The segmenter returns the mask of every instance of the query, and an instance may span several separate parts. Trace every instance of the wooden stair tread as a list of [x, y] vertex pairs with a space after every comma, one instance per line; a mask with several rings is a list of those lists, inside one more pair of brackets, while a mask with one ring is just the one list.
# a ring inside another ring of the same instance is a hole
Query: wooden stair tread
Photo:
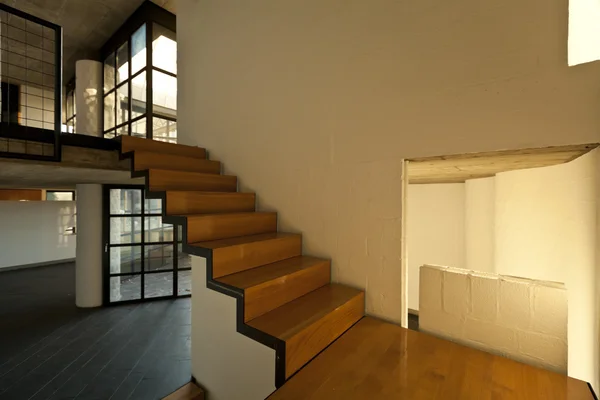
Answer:
[[289, 237], [301, 237], [300, 234], [280, 232], [273, 232], [269, 233], [237, 237], [211, 241], [191, 243], [190, 245], [192, 246], [210, 249], [215, 249], [246, 244], [257, 242]]
[[351, 300], [363, 294], [362, 291], [346, 286], [338, 284], [329, 284], [278, 308], [253, 320], [249, 321], [248, 325], [280, 339], [286, 341], [307, 327]]
[[215, 174], [220, 174], [221, 168], [221, 162], [209, 160], [203, 158], [191, 157], [183, 155], [143, 151], [134, 151], [134, 170], [139, 171], [154, 168], [183, 171], [208, 173]]
[[193, 243], [190, 245], [211, 250], [212, 256], [212, 279], [217, 278], [264, 265], [301, 255], [302, 251], [302, 236], [297, 234], [274, 232], [242, 236], [218, 240]]
[[222, 192], [237, 192], [237, 177], [233, 176], [194, 172], [169, 170], [157, 168], [148, 169], [148, 178], [147, 183], [150, 191], [168, 191], [173, 190], [188, 191], [193, 190], [197, 191]]
[[123, 154], [135, 151], [147, 151], [168, 154], [172, 154], [202, 159], [206, 159], [206, 150], [203, 148], [178, 144], [169, 143], [130, 136], [120, 136], [119, 139], [121, 143], [121, 153]]
[[204, 400], [204, 391], [194, 383], [190, 382], [169, 395], [162, 400]]
[[322, 263], [329, 263], [329, 260], [306, 256], [298, 256], [292, 258], [280, 261], [270, 264], [229, 275], [216, 279], [218, 281], [241, 289], [245, 289], [276, 279], [304, 270], [308, 269]]
[[273, 232], [277, 231], [277, 213], [271, 212], [247, 212], [243, 213], [232, 213], [210, 214], [186, 215], [187, 219], [187, 235], [188, 241], [193, 242], [215, 240], [257, 234]]
[[224, 212], [250, 212], [255, 210], [255, 193], [193, 191], [184, 191], [170, 190], [166, 192], [166, 215], [205, 214]]

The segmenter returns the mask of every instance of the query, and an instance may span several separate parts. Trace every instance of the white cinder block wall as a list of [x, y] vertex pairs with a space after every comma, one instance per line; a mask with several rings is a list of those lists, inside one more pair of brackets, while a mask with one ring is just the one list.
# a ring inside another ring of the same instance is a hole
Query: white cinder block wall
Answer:
[[[527, 0], [507, 0], [500, 3], [463, 0], [444, 2], [429, 0], [417, 1], [361, 0], [333, 1], [224, 0], [214, 1], [178, 0], [178, 132], [181, 143], [206, 147], [214, 159], [224, 162], [225, 172], [239, 176], [241, 189], [257, 191], [259, 209], [278, 210], [280, 228], [303, 233], [305, 252], [332, 258], [333, 280], [366, 290], [367, 313], [400, 322], [402, 313], [402, 160], [415, 157], [592, 142], [600, 138], [599, 108], [600, 64], [567, 67], [567, 3]], [[194, 352], [192, 356], [209, 364], [214, 361]], [[227, 349], [226, 339], [213, 343]]]
[[475, 272], [462, 269], [434, 266], [423, 266], [420, 270], [421, 277], [420, 306], [419, 322], [420, 330], [480, 349], [505, 356], [528, 364], [553, 370], [562, 373], [567, 373], [567, 317], [568, 313], [567, 300], [567, 293], [563, 284]]
[[461, 183], [454, 184], [414, 184], [408, 185], [407, 200], [407, 226], [408, 284], [408, 308], [412, 310], [419, 310], [419, 266], [426, 264], [448, 265], [459, 267], [465, 267], [465, 184]]
[[596, 185], [599, 149], [596, 149], [569, 163], [548, 167], [514, 171], [497, 174], [495, 190], [496, 194], [495, 265], [497, 273], [534, 279], [564, 282], [568, 291], [569, 304], [569, 376], [591, 382], [597, 386], [599, 372], [596, 366], [600, 355], [593, 351], [598, 340], [596, 317], [598, 305], [596, 301], [596, 282], [600, 265], [600, 260], [596, 258], [598, 234], [597, 194], [599, 189]]

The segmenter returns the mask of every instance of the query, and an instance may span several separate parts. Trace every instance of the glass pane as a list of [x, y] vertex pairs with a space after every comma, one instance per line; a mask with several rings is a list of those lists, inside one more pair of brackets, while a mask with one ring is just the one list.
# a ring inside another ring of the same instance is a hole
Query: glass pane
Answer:
[[110, 274], [140, 272], [141, 270], [142, 259], [141, 254], [141, 246], [122, 246], [117, 247], [110, 247], [109, 253], [110, 261]]
[[187, 294], [192, 294], [192, 273], [191, 269], [186, 271], [181, 271], [177, 272], [177, 279], [180, 279], [177, 283], [177, 296], [183, 296]]
[[109, 198], [110, 196], [110, 214], [141, 214], [142, 189], [110, 189]]
[[128, 84], [123, 84], [122, 86], [118, 87], [117, 92], [117, 125], [118, 125], [129, 120], [129, 101]]
[[115, 56], [113, 52], [105, 61], [104, 64], [104, 93], [107, 93], [115, 87]]
[[127, 124], [124, 125], [116, 129], [116, 134], [117, 136], [124, 135], [129, 135], [129, 125]]
[[154, 106], [153, 111], [156, 114], [174, 117], [176, 116], [177, 104], [177, 78], [165, 74], [157, 71], [153, 71], [153, 102]]
[[136, 117], [146, 113], [146, 90], [147, 86], [146, 81], [146, 72], [144, 72], [134, 78], [131, 83], [132, 85], [132, 119]]
[[191, 257], [189, 254], [183, 253], [181, 244], [179, 244], [178, 247], [178, 269], [182, 269], [191, 268]]
[[[181, 225], [178, 225], [178, 242], [180, 242], [181, 243], [183, 239], [183, 230]], [[181, 252], [181, 245], [179, 251]]]
[[[67, 119], [71, 119], [71, 118], [73, 115], [73, 92], [69, 92], [67, 95], [66, 104], [66, 115]], [[27, 96], [30, 97], [32, 96]]]
[[77, 111], [76, 102], [76, 98], [75, 91], [72, 92], [73, 96], [73, 115], [76, 115], [76, 109]]
[[165, 273], [154, 273], [145, 275], [144, 294], [145, 298], [159, 297], [166, 296], [173, 296], [173, 280], [174, 272], [167, 272]]
[[153, 140], [168, 142], [173, 143], [177, 143], [177, 122], [163, 119], [159, 118], [153, 118]]
[[110, 302], [114, 302], [141, 299], [141, 275], [135, 275], [131, 276], [110, 277]]
[[111, 139], [115, 137], [115, 132], [113, 131], [109, 132], [105, 134], [104, 133], [104, 138], [107, 139]]
[[155, 23], [153, 26], [152, 57], [152, 62], [154, 66], [175, 74], [177, 73], [177, 46], [175, 33]]
[[140, 243], [142, 238], [141, 235], [141, 217], [129, 217], [126, 216], [122, 217], [110, 217], [110, 244], [117, 244]]
[[47, 191], [46, 194], [46, 201], [73, 201], [74, 199], [74, 193], [72, 192], [63, 192]]
[[162, 217], [145, 217], [145, 242], [158, 242], [173, 241], [173, 226], [169, 224], [162, 224]]
[[132, 136], [142, 137], [146, 138], [146, 118], [141, 118], [141, 119], [134, 122], [132, 122], [131, 133]]
[[145, 202], [145, 214], [161, 214], [162, 210], [162, 206], [161, 201], [160, 199], [146, 199]]
[[131, 39], [132, 43], [132, 74], [134, 74], [138, 71], [146, 66], [146, 25], [144, 24], [133, 34]]
[[104, 130], [112, 129], [115, 125], [115, 92], [112, 92], [104, 98]]
[[129, 59], [128, 42], [126, 42], [118, 49], [117, 54], [117, 85], [123, 82], [128, 79], [129, 75]]
[[173, 245], [147, 245], [144, 252], [145, 262], [144, 267], [146, 271], [167, 270], [171, 270], [174, 268], [173, 263]]

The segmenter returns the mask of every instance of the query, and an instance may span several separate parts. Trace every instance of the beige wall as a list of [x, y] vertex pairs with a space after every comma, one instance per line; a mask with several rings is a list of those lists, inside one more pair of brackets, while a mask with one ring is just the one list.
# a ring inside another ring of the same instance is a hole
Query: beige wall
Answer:
[[[495, 177], [475, 179], [466, 180], [465, 184], [465, 269], [489, 272], [495, 272], [494, 262], [495, 234]], [[461, 266], [450, 264], [442, 264], [442, 265]]]
[[192, 256], [192, 332], [191, 336], [192, 356], [192, 374], [200, 386], [207, 391], [207, 395], [210, 400], [259, 400], [264, 399], [275, 390], [275, 351], [243, 335], [236, 332], [236, 299], [206, 288], [206, 260], [200, 257]]
[[536, 279], [565, 282], [569, 295], [569, 374], [574, 377], [596, 383], [599, 374], [596, 366], [599, 355], [593, 351], [598, 339], [596, 328], [596, 290], [597, 198], [596, 178], [598, 149], [569, 163], [550, 167], [501, 173], [496, 176], [496, 237], [495, 264], [497, 273], [513, 275]]
[[409, 157], [597, 141], [600, 133], [600, 63], [567, 68], [567, 1], [547, 3], [543, 8], [535, 1], [508, 0], [499, 5], [475, 0], [402, 2], [387, 0], [314, 1], [238, 0], [208, 1], [182, 0], [178, 3], [179, 131], [182, 143], [206, 146], [214, 159], [223, 160], [226, 172], [239, 175], [242, 189], [258, 191], [259, 209], [278, 209], [281, 229], [304, 232], [304, 249], [312, 254], [333, 258], [333, 280], [366, 289], [367, 313], [399, 322], [401, 314], [401, 159]]
[[419, 310], [419, 267], [425, 264], [451, 265], [457, 267], [465, 267], [465, 184], [458, 183], [456, 184], [412, 184], [408, 186], [407, 199], [407, 245], [408, 267], [408, 307], [413, 310]]
[[563, 373], [567, 373], [567, 293], [563, 284], [530, 280], [452, 268], [429, 266], [424, 266], [420, 268], [421, 278], [421, 287], [419, 325], [420, 330], [487, 351], [505, 356], [526, 363]]

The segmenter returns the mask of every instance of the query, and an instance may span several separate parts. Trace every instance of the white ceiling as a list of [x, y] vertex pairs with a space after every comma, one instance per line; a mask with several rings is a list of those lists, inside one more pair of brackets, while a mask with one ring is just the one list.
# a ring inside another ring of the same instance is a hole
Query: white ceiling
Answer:
[[[144, 0], [0, 0], [0, 3], [13, 7], [63, 27], [64, 47], [63, 52], [64, 78], [66, 83], [74, 74], [75, 60], [86, 58], [95, 58], [98, 50], [116, 31], [137, 8], [142, 4]], [[152, 0], [158, 5], [174, 13], [176, 0]]]

